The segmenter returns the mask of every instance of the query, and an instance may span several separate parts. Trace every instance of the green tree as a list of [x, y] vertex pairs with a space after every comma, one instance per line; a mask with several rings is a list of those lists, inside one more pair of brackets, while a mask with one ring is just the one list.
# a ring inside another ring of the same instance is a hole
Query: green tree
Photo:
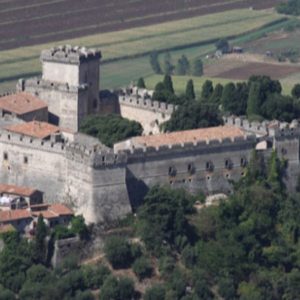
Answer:
[[146, 289], [144, 297], [144, 300], [165, 300], [165, 296], [166, 292], [164, 286], [159, 284], [158, 284], [151, 286], [152, 287]]
[[134, 263], [133, 264], [133, 270], [139, 279], [139, 280], [143, 280], [145, 278], [151, 277], [153, 272], [153, 267], [152, 269], [151, 261], [147, 258], [144, 256], [139, 257], [141, 258], [136, 259]]
[[203, 71], [203, 63], [201, 59], [200, 58], [196, 58], [192, 63], [192, 75], [194, 76], [198, 76], [196, 77], [202, 76], [204, 72]]
[[[185, 192], [181, 190], [179, 191], [173, 191], [167, 188], [160, 188], [155, 185], [148, 193], [144, 199], [144, 204], [138, 212], [139, 220], [138, 228], [142, 238], [148, 249], [158, 253], [162, 252], [162, 243], [167, 242], [174, 245], [176, 237], [187, 234], [189, 227], [185, 214], [193, 211], [192, 203], [194, 199]], [[150, 226], [153, 230], [149, 230]]]
[[155, 74], [162, 74], [162, 72], [158, 58], [158, 53], [155, 51], [150, 54], [150, 64]]
[[40, 214], [38, 217], [35, 235], [34, 246], [33, 250], [34, 256], [33, 254], [34, 260], [38, 263], [44, 263], [46, 258], [46, 246], [45, 239], [47, 235], [47, 228], [42, 215]]
[[223, 53], [228, 53], [230, 49], [230, 47], [227, 39], [221, 39], [217, 41], [215, 45], [216, 49], [222, 52]]
[[196, 97], [195, 94], [193, 81], [191, 78], [187, 83], [186, 88], [186, 92], [185, 94], [187, 99], [191, 100], [195, 100]]
[[213, 92], [209, 100], [210, 103], [213, 103], [218, 105], [222, 103], [221, 102], [223, 91], [223, 87], [219, 82], [215, 87]]
[[262, 103], [261, 102], [261, 87], [260, 83], [254, 82], [250, 85], [249, 96], [247, 106], [247, 114], [248, 118], [251, 117], [260, 115], [260, 107]]
[[222, 107], [225, 112], [228, 112], [233, 113], [234, 109], [235, 111], [236, 103], [236, 91], [234, 83], [230, 82], [231, 83], [226, 84], [223, 91], [221, 99]]
[[300, 97], [300, 84], [295, 84], [291, 92], [293, 97], [297, 99], [299, 99]]
[[174, 90], [173, 86], [172, 77], [169, 75], [165, 75], [164, 78], [163, 82], [164, 86], [164, 90], [168, 91], [169, 93], [174, 94]]
[[137, 82], [137, 87], [141, 89], [145, 89], [146, 87], [145, 82], [143, 77], [140, 77]]
[[172, 74], [174, 70], [174, 66], [172, 62], [172, 58], [170, 53], [168, 52], [167, 52], [164, 57], [163, 64], [163, 73], [166, 75], [170, 75]]
[[179, 106], [179, 108], [174, 112], [169, 120], [163, 124], [162, 129], [166, 131], [176, 131], [193, 129], [210, 127], [222, 125], [223, 121], [219, 111], [217, 105], [212, 105], [203, 103], [196, 101], [189, 101]]
[[178, 59], [177, 64], [175, 69], [175, 73], [180, 76], [189, 74], [190, 70], [190, 64], [186, 56], [184, 55], [182, 55], [181, 58]]
[[81, 215], [77, 215], [79, 216], [74, 216], [71, 221], [71, 231], [74, 233], [79, 235], [81, 239], [87, 240], [89, 237], [89, 231], [85, 223], [84, 217]]
[[141, 135], [143, 131], [142, 125], [135, 121], [131, 121], [120, 116], [116, 115], [104, 115], [102, 116], [90, 116], [85, 119], [82, 123], [80, 127], [80, 132], [99, 138], [101, 142], [109, 147], [111, 147], [116, 143], [131, 137]]
[[126, 277], [117, 278], [113, 276], [109, 276], [104, 283], [100, 291], [100, 294], [99, 299], [102, 300], [132, 300], [135, 292], [134, 288], [134, 284], [132, 280]]
[[213, 85], [212, 81], [208, 80], [206, 80], [203, 85], [202, 88], [201, 97], [202, 101], [206, 101], [212, 96], [214, 89], [213, 90]]
[[130, 245], [127, 240], [121, 237], [116, 236], [112, 236], [114, 237], [111, 237], [105, 242], [104, 251], [107, 258], [114, 268], [125, 268], [130, 266], [132, 262], [132, 258], [131, 249]]

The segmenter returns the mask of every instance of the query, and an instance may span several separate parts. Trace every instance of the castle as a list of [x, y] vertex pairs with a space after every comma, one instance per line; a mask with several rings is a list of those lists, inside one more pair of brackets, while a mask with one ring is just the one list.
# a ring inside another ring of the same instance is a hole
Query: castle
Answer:
[[[165, 184], [177, 188], [182, 187], [193, 193], [203, 191], [207, 194], [222, 192], [227, 193], [232, 190], [231, 180], [237, 180], [244, 176], [253, 148], [268, 156], [273, 148], [288, 161], [286, 181], [289, 189], [294, 189], [299, 172], [299, 144], [300, 128], [296, 120], [290, 124], [274, 122], [252, 123], [239, 118], [229, 117], [224, 120], [224, 126], [163, 134], [159, 134], [159, 124], [169, 119], [176, 107], [151, 100], [149, 92], [136, 89], [121, 91], [116, 98], [99, 93], [100, 69], [101, 52], [80, 47], [62, 46], [41, 52], [41, 60], [43, 68], [42, 78], [20, 79], [15, 94], [4, 95], [0, 99], [0, 147], [1, 163], [0, 182], [37, 188], [42, 191], [48, 202], [61, 201], [72, 206], [77, 213], [82, 213], [88, 222], [108, 222], [124, 216], [139, 205], [148, 188], [156, 184]], [[101, 144], [97, 139], [78, 133], [81, 122], [89, 114], [118, 113], [127, 118], [139, 121], [143, 126], [145, 135], [115, 144], [113, 150]]]

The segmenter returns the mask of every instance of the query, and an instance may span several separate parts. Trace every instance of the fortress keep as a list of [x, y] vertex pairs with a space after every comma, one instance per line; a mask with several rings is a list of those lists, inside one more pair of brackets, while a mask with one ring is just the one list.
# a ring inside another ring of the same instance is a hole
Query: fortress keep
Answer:
[[[252, 152], [255, 148], [268, 157], [273, 149], [277, 149], [278, 154], [288, 160], [286, 182], [289, 189], [294, 189], [299, 173], [299, 144], [300, 128], [296, 120], [290, 124], [274, 122], [252, 123], [239, 118], [229, 117], [224, 120], [225, 126], [172, 133], [159, 134], [159, 125], [170, 117], [176, 107], [152, 100], [148, 91], [135, 89], [123, 90], [116, 98], [99, 93], [99, 68], [101, 52], [78, 47], [62, 46], [41, 52], [41, 58], [43, 73], [40, 78], [20, 79], [17, 85], [17, 93], [0, 97], [0, 159], [1, 163], [0, 182], [36, 188], [44, 192], [45, 199], [49, 202], [61, 201], [72, 206], [77, 213], [82, 213], [88, 222], [108, 222], [124, 216], [138, 206], [148, 189], [155, 184], [165, 184], [175, 188], [184, 188], [193, 193], [197, 193], [201, 190], [207, 194], [218, 193], [228, 193], [232, 190], [231, 180], [237, 180], [243, 177]], [[78, 133], [78, 129], [83, 119], [90, 114], [103, 114], [105, 113], [119, 113], [125, 117], [139, 121], [144, 127], [145, 136], [137, 137], [115, 144], [113, 149], [104, 146], [97, 139]], [[22, 110], [16, 111], [17, 102], [21, 104]]]

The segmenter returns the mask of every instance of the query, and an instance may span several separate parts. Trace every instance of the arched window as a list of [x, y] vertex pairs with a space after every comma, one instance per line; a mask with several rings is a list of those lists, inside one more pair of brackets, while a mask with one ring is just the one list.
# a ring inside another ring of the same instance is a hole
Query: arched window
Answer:
[[214, 166], [212, 162], [213, 161], [207, 161], [206, 164], [206, 171], [211, 172], [214, 170]]
[[247, 159], [245, 157], [241, 157], [240, 162], [241, 167], [246, 167], [247, 165]]

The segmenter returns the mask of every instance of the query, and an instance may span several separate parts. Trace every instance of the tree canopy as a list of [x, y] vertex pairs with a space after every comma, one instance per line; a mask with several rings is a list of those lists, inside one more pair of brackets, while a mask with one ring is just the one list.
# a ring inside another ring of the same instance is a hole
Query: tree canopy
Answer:
[[117, 115], [104, 115], [102, 116], [90, 116], [85, 119], [82, 123], [80, 127], [80, 131], [84, 133], [98, 138], [101, 142], [109, 147], [111, 147], [116, 143], [131, 137], [141, 135], [143, 131], [142, 126], [138, 122], [129, 120]]

